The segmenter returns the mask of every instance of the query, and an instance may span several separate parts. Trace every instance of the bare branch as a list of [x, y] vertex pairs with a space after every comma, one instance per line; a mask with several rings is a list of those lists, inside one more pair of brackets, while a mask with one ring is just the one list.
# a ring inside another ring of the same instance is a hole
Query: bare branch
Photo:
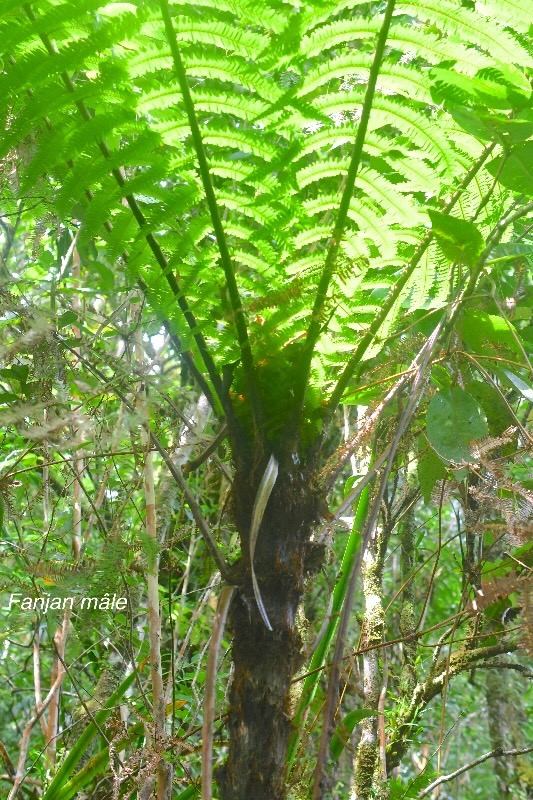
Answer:
[[488, 752], [453, 772], [439, 777], [423, 790], [417, 797], [422, 798], [429, 794], [437, 787], [443, 783], [448, 782], [454, 779], [465, 772], [486, 761], [492, 758], [497, 758], [511, 756], [518, 756], [533, 751], [533, 745], [526, 748], [505, 750], [501, 748], [496, 748]]

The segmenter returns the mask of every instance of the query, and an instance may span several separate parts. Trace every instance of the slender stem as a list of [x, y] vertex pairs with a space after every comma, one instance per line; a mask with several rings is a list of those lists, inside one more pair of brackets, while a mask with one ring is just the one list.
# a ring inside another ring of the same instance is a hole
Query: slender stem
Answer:
[[229, 250], [223, 225], [217, 203], [210, 171], [192, 97], [189, 87], [185, 68], [182, 61], [167, 0], [158, 0], [174, 65], [188, 119], [201, 177], [220, 255], [221, 264], [224, 272], [240, 349], [245, 379], [250, 398], [254, 420], [257, 426], [260, 421], [261, 412], [257, 390], [253, 359], [243, 307]]
[[[154, 447], [160, 454], [165, 464], [184, 495], [185, 500], [190, 509], [207, 546], [222, 576], [229, 581], [229, 574], [228, 567], [219, 549], [213, 534], [203, 515], [200, 507], [188, 485], [179, 466], [173, 460], [156, 435], [150, 430], [150, 438]], [[79, 358], [95, 376], [108, 385], [107, 378], [84, 357]], [[125, 394], [117, 387], [110, 385], [114, 392], [128, 410], [134, 412], [134, 407], [128, 400]], [[62, 338], [56, 335], [59, 342], [70, 352], [76, 352]], [[143, 421], [143, 427], [147, 427]]]
[[289, 763], [293, 762], [296, 756], [298, 746], [304, 732], [305, 719], [315, 695], [321, 676], [321, 670], [325, 667], [328, 650], [337, 629], [340, 615], [346, 596], [349, 578], [361, 544], [361, 531], [367, 514], [369, 497], [369, 489], [368, 484], [360, 494], [357, 504], [351, 532], [344, 553], [339, 574], [334, 587], [330, 617], [325, 633], [313, 654], [300, 696], [297, 709], [293, 719], [293, 732], [289, 743], [288, 758]]
[[19, 748], [19, 755], [16, 773], [14, 777], [14, 782], [9, 794], [8, 800], [14, 800], [18, 794], [24, 779], [24, 771], [30, 740], [31, 733], [33, 728], [36, 723], [44, 713], [46, 709], [59, 689], [66, 673], [63, 671], [58, 674], [46, 697], [42, 702], [40, 708], [35, 710], [35, 712], [30, 719], [25, 725]]
[[[143, 452], [143, 468], [145, 503], [145, 522], [146, 534], [152, 544], [153, 552], [149, 554], [146, 575], [148, 610], [148, 626], [150, 650], [150, 666], [152, 690], [152, 713], [154, 725], [153, 736], [153, 747], [162, 750], [165, 746], [165, 697], [162, 672], [161, 655], [161, 613], [159, 599], [159, 562], [153, 454], [151, 450], [150, 425], [148, 398], [145, 383], [141, 380], [137, 395], [137, 409], [142, 422], [141, 441]], [[171, 796], [172, 766], [162, 758], [157, 767], [157, 800], [166, 800]], [[137, 317], [138, 325], [135, 336], [135, 358], [142, 371], [145, 358], [140, 321], [140, 309], [133, 309], [133, 315]]]
[[492, 758], [496, 758], [522, 755], [533, 751], [533, 745], [525, 748], [504, 750], [500, 748], [496, 748], [486, 753], [451, 773], [446, 775], [442, 775], [426, 787], [417, 797], [422, 798], [430, 794], [436, 788], [443, 783], [448, 782], [454, 779], [465, 772], [486, 761]]
[[209, 648], [207, 668], [206, 686], [204, 700], [204, 713], [202, 731], [202, 800], [212, 800], [212, 781], [213, 731], [215, 715], [216, 682], [219, 654], [228, 614], [236, 586], [223, 586], [218, 601]]
[[[395, 435], [387, 451], [386, 466], [381, 475], [379, 489], [369, 510], [364, 529], [361, 546], [356, 559], [353, 564], [339, 626], [332, 665], [329, 678], [320, 747], [314, 777], [313, 800], [320, 800], [323, 796], [325, 774], [335, 710], [338, 698], [338, 687], [340, 679], [340, 667], [343, 656], [348, 626], [354, 599], [356, 585], [366, 552], [375, 534], [379, 514], [387, 483], [400, 442], [414, 415], [424, 386], [425, 374], [443, 326], [442, 319], [423, 347], [418, 357], [418, 368], [409, 398], [396, 427]], [[374, 469], [378, 465], [374, 457]], [[363, 484], [364, 479], [358, 483]]]
[[328, 290], [333, 276], [341, 242], [347, 222], [349, 209], [360, 164], [377, 82], [381, 66], [396, 0], [388, 0], [371, 67], [360, 118], [349, 167], [331, 238], [330, 237], [323, 270], [319, 282], [307, 333], [298, 384], [295, 388], [295, 408], [290, 438], [296, 439], [302, 413], [305, 394], [309, 378], [314, 349], [319, 337], [323, 321], [323, 314], [327, 299]]

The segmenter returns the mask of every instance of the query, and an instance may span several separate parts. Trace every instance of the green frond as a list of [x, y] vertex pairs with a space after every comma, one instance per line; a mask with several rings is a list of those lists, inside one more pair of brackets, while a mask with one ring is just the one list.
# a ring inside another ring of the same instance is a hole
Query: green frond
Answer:
[[315, 244], [320, 241], [325, 242], [331, 237], [331, 225], [318, 225], [310, 229], [300, 232], [294, 238], [294, 245], [297, 251], [304, 247]]
[[[353, 51], [330, 60], [307, 73], [302, 87], [298, 93], [299, 98], [312, 92], [334, 80], [340, 80], [344, 82], [342, 88], [350, 87], [350, 82], [365, 83], [372, 61], [372, 54], [357, 51]], [[377, 87], [378, 91], [387, 94], [403, 94], [415, 100], [433, 105], [433, 101], [430, 93], [430, 86], [426, 76], [420, 69], [415, 70], [398, 63], [385, 61], [381, 69]]]
[[81, 218], [80, 241], [83, 246], [92, 240], [104, 236], [104, 223], [111, 220], [114, 210], [120, 205], [120, 192], [116, 183], [109, 183], [104, 186], [95, 190], [91, 201], [86, 203], [82, 210], [78, 212]]
[[378, 248], [383, 258], [393, 258], [396, 254], [396, 250], [394, 232], [388, 229], [384, 222], [383, 217], [378, 215], [375, 209], [364, 202], [355, 204], [353, 201], [349, 211], [349, 217], [357, 224], [360, 229], [362, 236], [373, 241]]
[[[438, 162], [442, 161], [448, 169], [455, 170], [455, 159], [452, 146], [447, 139], [444, 126], [438, 127], [428, 124], [429, 115], [421, 112], [399, 100], [376, 95], [368, 129], [373, 131], [393, 125], [400, 133], [409, 139], [429, 156]], [[346, 123], [349, 119], [360, 112], [362, 98], [360, 92], [351, 91], [339, 95], [335, 93], [318, 98], [315, 103], [319, 110], [336, 120], [344, 122], [342, 130], [344, 135]]]
[[318, 131], [308, 134], [304, 137], [302, 147], [299, 154], [300, 160], [321, 149], [334, 150], [343, 147], [347, 144], [353, 144], [356, 128], [352, 123], [331, 127], [326, 127], [322, 126]]
[[314, 8], [304, 11], [302, 22], [302, 31], [307, 34], [311, 31], [329, 20], [333, 17], [367, 4], [366, 0], [331, 0], [322, 4], [320, 8]]
[[256, 58], [264, 51], [269, 42], [268, 36], [221, 22], [212, 20], [206, 21], [179, 16], [173, 20], [178, 41], [211, 45], [227, 53], [228, 51], [245, 57]]
[[236, 153], [247, 153], [257, 157], [266, 162], [270, 162], [275, 157], [278, 152], [274, 145], [268, 142], [265, 137], [259, 137], [255, 132], [232, 127], [222, 127], [218, 130], [211, 125], [202, 127], [202, 137], [205, 145], [210, 145], [218, 148], [229, 149]]
[[376, 171], [372, 169], [366, 168], [359, 172], [356, 184], [356, 188], [361, 188], [364, 193], [378, 203], [381, 208], [387, 212], [388, 223], [410, 224], [415, 226], [421, 223], [422, 217], [407, 196], [397, 193], [397, 188]]
[[325, 51], [330, 50], [340, 45], [345, 45], [375, 36], [381, 24], [380, 18], [370, 20], [362, 17], [356, 17], [348, 20], [339, 20], [330, 24], [324, 25], [308, 35], [302, 37], [301, 48], [303, 54], [309, 58], [319, 55]]
[[298, 186], [302, 189], [312, 184], [323, 180], [327, 178], [346, 175], [348, 170], [349, 162], [349, 158], [338, 158], [336, 159], [326, 159], [319, 161], [313, 163], [300, 169], [297, 174]]
[[478, 46], [486, 50], [491, 56], [505, 62], [516, 63], [525, 66], [532, 66], [531, 58], [512, 36], [494, 21], [494, 17], [483, 17], [468, 8], [462, 7], [447, 0], [421, 0], [421, 3], [401, 3], [401, 14], [409, 13], [421, 20], [439, 28], [449, 36], [456, 36], [465, 41], [475, 41]]
[[369, 126], [372, 131], [390, 124], [396, 128], [405, 135], [426, 154], [454, 174], [457, 170], [453, 148], [447, 137], [446, 124], [445, 118], [437, 126], [433, 118], [433, 124], [429, 124], [429, 116], [422, 114], [405, 104], [381, 96], [376, 98]]
[[267, 205], [260, 207], [254, 202], [254, 198], [245, 198], [241, 195], [231, 194], [222, 190], [218, 194], [218, 201], [220, 205], [233, 212], [237, 212], [243, 216], [253, 220], [260, 225], [265, 227], [270, 225], [276, 220], [276, 213], [271, 207]]
[[[424, 255], [403, 289], [397, 301], [396, 310], [399, 314], [401, 308], [405, 313], [414, 308], [419, 309], [428, 309], [441, 308], [448, 302], [450, 287], [450, 274], [451, 270], [450, 263], [443, 257], [436, 245], [432, 243]], [[392, 330], [395, 326], [391, 313], [390, 325], [388, 331]]]
[[233, 237], [241, 242], [248, 242], [250, 237], [250, 229], [243, 224], [240, 224], [231, 220], [227, 222], [225, 228], [226, 232], [229, 237]]
[[137, 104], [138, 110], [142, 113], [158, 112], [164, 109], [170, 108], [179, 104], [182, 99], [181, 92], [177, 86], [172, 86], [168, 88], [154, 90], [140, 97]]
[[414, 151], [410, 151], [410, 153], [403, 152], [402, 157], [398, 158], [391, 157], [387, 159], [387, 163], [405, 179], [404, 183], [395, 184], [395, 190], [402, 192], [423, 192], [431, 194], [435, 191], [434, 174], [429, 164]]
[[[378, 247], [383, 257], [393, 257], [396, 253], [394, 230], [389, 228], [384, 222], [383, 212], [377, 208], [370, 205], [368, 200], [362, 200], [358, 198], [353, 198], [348, 213], [349, 219], [355, 223], [360, 232], [362, 237], [369, 239]], [[305, 201], [304, 206], [306, 213], [311, 216], [334, 211], [338, 204], [338, 195], [322, 195], [317, 198]], [[402, 197], [398, 194], [398, 201], [402, 202]]]
[[[105, 246], [105, 256], [134, 280], [142, 276], [156, 317], [168, 320], [187, 348], [196, 346], [166, 278], [173, 270], [206, 338], [216, 365], [237, 358], [232, 316], [224, 296], [224, 276], [205, 193], [211, 181], [215, 196], [210, 208], [219, 212], [254, 343], [271, 334], [281, 346], [304, 333], [336, 219], [340, 197], [353, 150], [382, 16], [361, 0], [331, 0], [299, 6], [274, 0], [202, 0], [170, 4], [193, 107], [184, 103], [157, 3], [136, 1], [137, 11], [110, 16], [100, 12], [101, 0], [81, 4], [52, 0], [34, 4], [39, 23], [31, 23], [16, 0], [8, 0], [0, 32], [10, 44], [0, 75], [0, 112], [5, 128], [0, 154], [6, 161], [18, 156], [18, 195], [38, 195], [62, 217], [81, 223], [80, 240], [86, 247]], [[345, 362], [344, 347], [353, 346], [374, 318], [386, 290], [393, 291], [403, 266], [424, 236], [426, 200], [432, 207], [453, 193], [480, 153], [482, 145], [440, 106], [429, 72], [436, 67], [486, 82], [494, 80], [495, 59], [530, 66], [530, 56], [505, 27], [519, 13], [518, 31], [526, 32], [526, 0], [479, 0], [483, 15], [449, 0], [416, 1], [397, 7], [377, 82], [365, 141], [326, 304], [340, 307], [331, 338], [337, 364]], [[379, 335], [385, 337], [411, 309], [438, 307], [446, 301], [449, 270], [438, 249], [431, 246], [399, 294]], [[467, 219], [484, 203], [478, 227], [484, 236], [505, 205], [506, 189], [492, 189], [493, 177], [482, 171], [459, 198], [455, 211]], [[58, 44], [59, 55], [48, 56], [38, 39], [42, 31]], [[165, 257], [158, 260], [145, 241], [151, 232]], [[124, 195], [133, 196], [145, 220], [124, 206]], [[62, 84], [62, 72], [67, 72], [75, 93]], [[100, 151], [101, 141], [111, 152], [107, 159]]]
[[72, 170], [63, 179], [56, 195], [56, 204], [60, 215], [66, 215], [70, 206], [83, 199], [85, 190], [113, 181], [109, 174], [109, 165], [96, 151], [92, 154], [79, 155]]
[[267, 176], [261, 181], [257, 180], [255, 176], [256, 171], [254, 164], [249, 164], [244, 161], [232, 160], [220, 160], [214, 157], [210, 162], [210, 167], [212, 174], [226, 179], [238, 182], [246, 182], [252, 187], [263, 192], [268, 192], [275, 187], [276, 183], [275, 176]]
[[215, 93], [214, 91], [206, 89], [194, 91], [193, 97], [197, 111], [201, 111], [210, 114], [228, 114], [245, 121], [251, 122], [267, 108], [266, 104], [259, 100], [247, 95]]
[[276, 102], [283, 94], [283, 90], [271, 79], [266, 79], [260, 71], [251, 67], [245, 60], [236, 57], [223, 61], [219, 58], [203, 58], [196, 56], [185, 56], [185, 62], [187, 73], [190, 77], [205, 78], [227, 82], [233, 85], [239, 85], [270, 103]]
[[162, 70], [168, 71], [172, 69], [172, 58], [169, 52], [163, 46], [152, 47], [142, 51], [128, 60], [128, 70], [132, 78], [138, 78]]
[[347, 259], [355, 263], [359, 261], [362, 258], [370, 258], [370, 253], [368, 245], [370, 241], [370, 237], [366, 238], [361, 231], [357, 232], [347, 231], [345, 236], [341, 243], [341, 250]]
[[239, 264], [252, 270], [259, 275], [267, 275], [272, 274], [272, 268], [261, 259], [260, 257], [242, 249], [238, 245], [234, 248], [233, 255], [234, 261]]
[[251, 0], [196, 0], [188, 4], [179, 0], [172, 0], [170, 6], [184, 8], [188, 5], [197, 8], [210, 8], [218, 12], [227, 12], [244, 23], [255, 26], [260, 26], [277, 34], [281, 33], [286, 26], [286, 19], [277, 9], [269, 8], [267, 3], [259, 5]]
[[444, 62], [455, 61], [458, 67], [467, 74], [473, 74], [479, 69], [492, 63], [492, 59], [477, 49], [469, 47], [456, 40], [437, 35], [432, 30], [414, 23], [409, 26], [402, 22], [392, 25], [388, 40], [388, 44], [402, 54], [403, 63], [409, 63], [416, 58], [422, 58], [430, 64], [435, 65]]
[[34, 23], [27, 14], [25, 7], [16, 15], [8, 17], [4, 16], [0, 25], [2, 47], [17, 57], [19, 48], [37, 41], [39, 32], [43, 30], [53, 32], [54, 36], [68, 39], [71, 31], [84, 32], [90, 19], [90, 10], [96, 10], [97, 3], [92, 0], [92, 6], [88, 3], [88, 14], [84, 8], [81, 15], [75, 13], [71, 3], [54, 4], [50, 3], [42, 4], [35, 12], [38, 20]]
[[172, 111], [172, 115], [171, 119], [152, 123], [152, 127], [160, 136], [162, 141], [166, 144], [172, 147], [181, 147], [184, 140], [190, 136], [190, 127], [185, 113], [174, 108]]
[[305, 274], [312, 273], [315, 277], [320, 269], [323, 260], [319, 253], [313, 253], [291, 261], [286, 270], [287, 275], [297, 278], [301, 278]]
[[[76, 42], [75, 46], [71, 43], [65, 47], [53, 58], [43, 58], [42, 48], [37, 47], [28, 51], [22, 51], [16, 56], [15, 60], [6, 65], [6, 72], [9, 76], [9, 86], [11, 91], [26, 89], [31, 89], [32, 85], [39, 84], [53, 79], [59, 89], [61, 82], [60, 77], [62, 72], [70, 72], [79, 67], [80, 61], [94, 55], [95, 44], [93, 38], [84, 38]], [[107, 37], [100, 36], [98, 46], [104, 47], [109, 43]]]
[[533, 13], [531, 3], [527, 0], [476, 0], [476, 11], [486, 18], [490, 18], [497, 19], [500, 24], [508, 26], [519, 32], [528, 33], [533, 22]]

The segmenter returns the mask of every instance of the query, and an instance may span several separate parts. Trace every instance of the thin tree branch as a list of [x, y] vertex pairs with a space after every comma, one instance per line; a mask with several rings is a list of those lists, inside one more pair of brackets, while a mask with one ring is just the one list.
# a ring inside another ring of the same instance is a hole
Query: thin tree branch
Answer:
[[206, 675], [206, 681], [204, 697], [202, 735], [202, 800], [212, 800], [212, 767], [213, 729], [215, 714], [216, 682], [218, 659], [221, 644], [227, 618], [232, 599], [235, 592], [235, 586], [223, 586], [218, 601], [209, 648]]
[[448, 782], [454, 779], [465, 772], [486, 761], [492, 758], [497, 758], [511, 756], [519, 756], [533, 751], [533, 745], [525, 748], [505, 750], [501, 748], [496, 748], [488, 752], [453, 772], [446, 775], [442, 775], [426, 787], [417, 797], [422, 798], [430, 794], [436, 788], [443, 783]]
[[[146, 575], [148, 610], [148, 626], [150, 650], [150, 667], [152, 690], [152, 712], [154, 725], [153, 738], [153, 746], [158, 750], [164, 749], [165, 733], [165, 701], [161, 657], [161, 613], [159, 599], [159, 561], [153, 457], [151, 450], [150, 424], [148, 400], [145, 384], [141, 380], [137, 395], [137, 407], [142, 424], [141, 439], [143, 450], [143, 468], [145, 503], [145, 529], [154, 549], [148, 556]], [[162, 757], [157, 768], [157, 800], [170, 800], [172, 789], [172, 765]], [[145, 359], [141, 330], [138, 326], [135, 337], [135, 358], [141, 369]], [[140, 309], [134, 309], [134, 315], [140, 315]]]
[[[228, 567], [221, 553], [211, 530], [201, 511], [200, 507], [183, 476], [181, 469], [175, 464], [169, 454], [153, 431], [149, 431], [152, 443], [159, 453], [174, 479], [180, 488], [198, 526], [206, 544], [223, 578], [229, 581], [229, 572]], [[80, 356], [80, 359], [94, 375], [107, 385], [109, 384], [107, 378], [85, 358]], [[131, 412], [135, 412], [134, 406], [129, 402], [124, 393], [115, 386], [110, 386], [117, 396]], [[60, 344], [68, 350], [78, 355], [59, 335], [55, 335]]]
[[201, 454], [185, 463], [183, 467], [183, 473], [185, 477], [197, 469], [203, 463], [215, 452], [221, 443], [227, 436], [227, 426], [224, 424], [219, 432], [215, 436], [209, 445], [205, 448]]
[[61, 671], [57, 676], [47, 695], [41, 704], [27, 723], [24, 729], [20, 744], [18, 764], [13, 786], [8, 796], [8, 800], [14, 800], [18, 793], [24, 778], [24, 771], [31, 734], [33, 727], [40, 718], [54, 697], [56, 692], [60, 687], [65, 675], [65, 671]]

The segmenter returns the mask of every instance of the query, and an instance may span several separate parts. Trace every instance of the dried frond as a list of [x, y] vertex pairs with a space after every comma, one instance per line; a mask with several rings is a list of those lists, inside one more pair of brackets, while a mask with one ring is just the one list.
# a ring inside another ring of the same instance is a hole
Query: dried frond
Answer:
[[473, 611], [482, 611], [497, 602], [508, 597], [515, 592], [522, 592], [529, 578], [522, 576], [518, 576], [514, 573], [505, 576], [498, 578], [492, 581], [483, 582], [481, 588], [476, 590], [476, 596], [471, 602], [470, 606]]
[[510, 427], [499, 437], [484, 437], [481, 439], [472, 441], [470, 445], [473, 455], [476, 460], [482, 461], [482, 457], [496, 449], [512, 442], [517, 430], [515, 427]]

